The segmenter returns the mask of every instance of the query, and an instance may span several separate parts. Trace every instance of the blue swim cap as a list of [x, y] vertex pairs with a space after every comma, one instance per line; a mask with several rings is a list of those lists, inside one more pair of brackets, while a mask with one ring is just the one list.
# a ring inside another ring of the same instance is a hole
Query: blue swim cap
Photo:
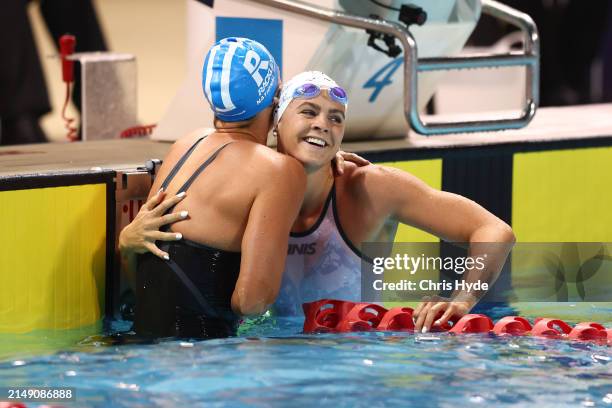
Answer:
[[223, 121], [232, 122], [250, 119], [258, 113], [271, 105], [279, 82], [279, 69], [272, 55], [261, 43], [245, 38], [229, 37], [219, 41], [210, 49], [204, 61], [202, 77], [202, 84], [204, 93], [216, 117]]

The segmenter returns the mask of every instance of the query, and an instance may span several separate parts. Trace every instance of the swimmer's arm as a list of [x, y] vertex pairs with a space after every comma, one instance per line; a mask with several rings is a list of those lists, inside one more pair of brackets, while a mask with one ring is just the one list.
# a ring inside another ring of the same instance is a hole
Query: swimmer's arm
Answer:
[[[493, 284], [498, 276], [515, 239], [512, 229], [504, 222], [473, 201], [458, 195], [433, 189], [417, 178], [403, 171], [379, 166], [371, 166], [379, 169], [374, 169], [369, 183], [373, 199], [382, 200], [386, 203], [383, 212], [388, 216], [406, 224], [411, 225], [451, 242], [464, 242], [470, 244], [469, 257], [476, 257], [488, 254], [484, 270], [470, 270], [465, 275], [465, 280], [469, 282], [480, 280]], [[455, 314], [462, 315], [468, 312], [485, 293], [453, 293], [452, 302], [424, 302], [415, 310], [416, 328], [428, 330], [435, 319], [443, 312], [440, 323], [444, 323]], [[485, 243], [500, 243], [489, 246]]]
[[167, 241], [175, 241], [180, 238], [174, 233], [168, 233], [159, 231], [160, 227], [185, 219], [184, 214], [176, 213], [164, 215], [167, 210], [182, 200], [185, 196], [175, 195], [167, 198], [165, 192], [161, 191], [153, 195], [141, 208], [133, 221], [122, 230], [119, 236], [118, 247], [121, 253], [122, 269], [127, 275], [129, 282], [133, 284], [136, 267], [136, 260], [137, 254], [151, 252], [161, 258], [167, 259], [168, 254], [157, 247], [155, 243], [156, 240]]
[[287, 252], [289, 232], [299, 211], [304, 195], [306, 179], [303, 168], [296, 160], [284, 157], [281, 166], [277, 166], [267, 174], [265, 184], [257, 195], [252, 205], [242, 242], [240, 274], [232, 298], [232, 309], [239, 315], [254, 315], [263, 313], [275, 300], [279, 290]]
[[434, 189], [416, 177], [403, 171], [382, 166], [369, 166], [375, 170], [371, 171], [373, 177], [368, 184], [375, 190], [372, 197], [386, 202], [385, 215], [393, 218], [403, 223], [411, 225], [451, 242], [514, 242], [514, 235], [511, 228], [504, 222], [475, 202], [459, 195]]

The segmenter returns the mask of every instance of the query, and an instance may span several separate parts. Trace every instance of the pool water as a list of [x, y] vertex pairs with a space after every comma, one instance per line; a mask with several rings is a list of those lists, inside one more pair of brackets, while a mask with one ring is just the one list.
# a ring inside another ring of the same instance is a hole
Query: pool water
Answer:
[[[286, 406], [383, 407], [431, 406], [448, 407], [481, 406], [528, 406], [548, 407], [571, 406], [612, 406], [612, 348], [602, 345], [522, 337], [497, 338], [487, 335], [408, 334], [402, 333], [301, 334], [302, 319], [282, 319], [269, 317], [243, 326], [239, 337], [195, 342], [163, 341], [156, 344], [109, 346], [106, 338], [98, 335], [89, 336], [74, 346], [51, 352], [5, 356], [0, 361], [0, 387], [33, 385], [42, 386], [75, 387], [77, 400], [64, 406], [93, 407], [209, 406], [214, 407], [253, 406]], [[114, 331], [129, 327], [127, 322], [113, 322]], [[612, 316], [611, 309], [597, 311]]]

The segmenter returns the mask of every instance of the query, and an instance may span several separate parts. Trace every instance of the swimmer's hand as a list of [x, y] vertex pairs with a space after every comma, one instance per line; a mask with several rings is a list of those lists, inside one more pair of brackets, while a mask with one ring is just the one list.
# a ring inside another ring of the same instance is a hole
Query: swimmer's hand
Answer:
[[359, 166], [359, 167], [364, 166], [371, 164], [369, 161], [356, 154], [352, 153], [345, 152], [340, 150], [336, 154], [334, 161], [335, 162], [334, 169], [338, 175], [342, 175], [344, 172], [345, 162], [348, 161], [353, 163]]
[[161, 190], [153, 196], [143, 205], [133, 221], [122, 230], [119, 239], [119, 248], [123, 255], [134, 254], [139, 254], [150, 252], [159, 257], [168, 260], [170, 256], [155, 245], [155, 241], [176, 241], [182, 239], [181, 233], [165, 232], [161, 232], [159, 227], [186, 219], [188, 215], [187, 211], [183, 211], [164, 215], [167, 210], [181, 201], [185, 197], [185, 193], [180, 194], [167, 198], [165, 192]]
[[452, 299], [435, 296], [428, 298], [427, 296], [417, 307], [412, 314], [415, 321], [415, 332], [428, 333], [433, 325], [445, 326], [451, 318], [457, 320], [467, 314], [473, 308], [476, 303], [476, 299], [464, 297]]

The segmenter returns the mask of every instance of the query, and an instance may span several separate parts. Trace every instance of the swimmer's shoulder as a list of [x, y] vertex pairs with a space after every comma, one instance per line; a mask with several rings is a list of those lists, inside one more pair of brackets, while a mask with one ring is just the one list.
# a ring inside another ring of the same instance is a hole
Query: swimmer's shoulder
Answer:
[[261, 170], [260, 172], [269, 182], [278, 183], [291, 183], [300, 189], [299, 186], [306, 184], [306, 174], [302, 164], [292, 157], [277, 152], [263, 145], [255, 145], [254, 150], [254, 156], [258, 159], [258, 164]]
[[169, 161], [174, 162], [180, 158], [197, 140], [214, 132], [214, 129], [200, 128], [188, 133], [181, 137], [176, 140], [169, 149], [164, 162]]
[[190, 132], [176, 140], [172, 146], [171, 150], [184, 151], [188, 149], [199, 139], [214, 133], [214, 129], [204, 128], [199, 128]]
[[357, 197], [361, 198], [368, 195], [387, 194], [389, 189], [393, 189], [401, 185], [403, 189], [419, 188], [423, 182], [413, 175], [408, 172], [398, 169], [386, 166], [371, 164], [364, 166], [359, 166], [348, 161], [345, 165], [345, 173], [341, 176], [342, 182], [347, 190]]
[[271, 184], [276, 183], [288, 183], [295, 187], [299, 190], [301, 185], [306, 183], [306, 176], [302, 165], [295, 159], [286, 155], [281, 154], [266, 146], [248, 141], [236, 141], [232, 143], [232, 148], [225, 151], [224, 154], [229, 160], [234, 168], [245, 176], [245, 180], [249, 180], [250, 183], [260, 180], [262, 186], [267, 187]]

